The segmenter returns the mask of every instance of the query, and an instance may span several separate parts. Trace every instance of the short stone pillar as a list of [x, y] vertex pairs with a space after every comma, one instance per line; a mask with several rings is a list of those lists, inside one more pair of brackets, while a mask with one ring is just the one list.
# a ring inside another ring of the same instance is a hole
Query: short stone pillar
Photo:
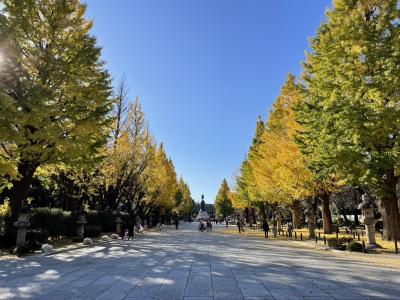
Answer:
[[360, 203], [358, 207], [362, 212], [362, 214], [364, 218], [364, 223], [366, 231], [367, 241], [367, 243], [371, 246], [376, 246], [375, 233], [375, 224], [377, 223], [377, 219], [375, 217], [374, 210], [374, 206], [372, 205], [370, 197], [366, 194], [362, 195], [362, 203]]
[[120, 215], [117, 215], [117, 216], [114, 222], [116, 225], [116, 232], [118, 235], [121, 231], [121, 225], [123, 222], [123, 221]]
[[77, 235], [79, 239], [83, 239], [84, 229], [84, 227], [87, 222], [87, 221], [84, 214], [79, 214], [76, 222], [77, 226]]
[[17, 232], [16, 245], [19, 249], [19, 247], [23, 247], [25, 246], [26, 238], [26, 231], [30, 224], [29, 221], [29, 210], [26, 208], [22, 208], [18, 216], [17, 222], [14, 222], [14, 226], [17, 228]]

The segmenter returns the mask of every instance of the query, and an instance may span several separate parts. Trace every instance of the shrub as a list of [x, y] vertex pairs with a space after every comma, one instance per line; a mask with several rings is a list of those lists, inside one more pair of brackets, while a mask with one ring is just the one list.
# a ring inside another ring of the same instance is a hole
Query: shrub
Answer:
[[84, 231], [84, 236], [87, 237], [99, 237], [102, 232], [102, 227], [97, 225], [86, 225]]
[[329, 247], [334, 249], [341, 250], [345, 250], [346, 248], [345, 243], [349, 242], [348, 241], [348, 239], [344, 238], [338, 238], [340, 239], [335, 238], [331, 238], [327, 240], [328, 244]]
[[346, 246], [346, 250], [350, 251], [351, 252], [361, 252], [363, 251], [362, 246], [363, 245], [354, 241], [352, 241]]
[[9, 202], [9, 200], [5, 200], [3, 204], [1, 205], [0, 206], [0, 235], [4, 235], [5, 231], [6, 220], [11, 216], [11, 208]]
[[76, 229], [74, 218], [70, 213], [57, 208], [34, 208], [32, 212], [30, 220], [31, 226], [32, 229], [41, 230], [48, 230], [50, 237], [63, 236], [71, 236], [75, 235]]
[[27, 230], [26, 241], [26, 247], [31, 251], [35, 251], [41, 249], [42, 244], [47, 243], [49, 235], [49, 231], [45, 230], [29, 230], [28, 232]]
[[91, 211], [87, 212], [86, 217], [87, 220], [89, 225], [94, 225], [101, 226], [104, 232], [111, 232], [115, 230], [115, 225], [114, 221], [116, 217], [112, 212], [111, 210], [107, 210], [103, 211]]

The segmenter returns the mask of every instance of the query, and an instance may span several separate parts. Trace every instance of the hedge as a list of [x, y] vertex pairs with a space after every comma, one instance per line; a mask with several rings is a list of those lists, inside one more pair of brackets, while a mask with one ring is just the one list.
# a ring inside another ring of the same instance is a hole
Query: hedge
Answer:
[[[32, 209], [30, 220], [30, 229], [41, 230], [48, 233], [50, 237], [64, 236], [71, 237], [76, 235], [76, 216], [70, 212], [64, 211], [58, 208], [52, 208], [43, 207]], [[114, 232], [115, 228], [115, 224], [114, 221], [116, 217], [111, 210], [104, 211], [92, 211], [86, 212], [86, 219], [88, 223], [84, 226], [87, 231], [87, 236], [96, 236], [101, 234], [101, 232]], [[121, 213], [122, 222], [129, 223], [129, 214], [125, 213]]]
[[74, 236], [76, 232], [75, 217], [69, 212], [63, 211], [62, 209], [54, 208], [46, 208], [36, 208], [32, 210], [30, 218], [30, 229], [40, 229], [48, 232], [50, 236], [54, 237], [59, 236]]

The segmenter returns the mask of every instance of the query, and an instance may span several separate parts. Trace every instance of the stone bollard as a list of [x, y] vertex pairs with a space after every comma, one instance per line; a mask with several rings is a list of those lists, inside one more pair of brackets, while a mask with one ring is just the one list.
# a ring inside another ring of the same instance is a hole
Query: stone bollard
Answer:
[[27, 226], [28, 228], [30, 224], [29, 221], [29, 212], [28, 208], [24, 207], [22, 207], [20, 212], [18, 216], [17, 222], [14, 222], [14, 225], [17, 229], [16, 248], [25, 247]]
[[87, 221], [84, 214], [80, 214], [78, 217], [76, 222], [77, 226], [77, 233], [78, 239], [83, 239], [84, 231], [84, 227], [87, 222]]
[[364, 223], [366, 231], [367, 243], [368, 243], [370, 247], [376, 247], [375, 232], [375, 224], [377, 223], [377, 219], [375, 217], [373, 204], [372, 206], [370, 198], [367, 194], [363, 194], [365, 195], [362, 195], [362, 202], [358, 207], [362, 212], [362, 214], [364, 218]]

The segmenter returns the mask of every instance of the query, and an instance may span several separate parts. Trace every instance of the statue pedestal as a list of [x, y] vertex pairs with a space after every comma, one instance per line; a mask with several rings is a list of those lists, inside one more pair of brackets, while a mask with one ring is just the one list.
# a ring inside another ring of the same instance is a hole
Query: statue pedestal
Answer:
[[196, 220], [208, 220], [210, 218], [207, 212], [202, 210], [200, 210], [196, 218]]

